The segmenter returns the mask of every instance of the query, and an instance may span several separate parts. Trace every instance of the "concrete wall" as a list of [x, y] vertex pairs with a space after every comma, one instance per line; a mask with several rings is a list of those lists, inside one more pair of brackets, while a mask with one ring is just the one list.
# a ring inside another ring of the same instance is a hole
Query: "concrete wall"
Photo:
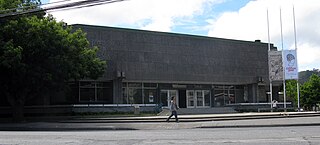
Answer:
[[268, 80], [268, 47], [266, 43], [223, 39], [197, 36], [136, 30], [84, 25], [74, 25], [74, 28], [80, 28], [87, 33], [87, 37], [91, 44], [100, 47], [99, 56], [103, 59], [108, 61], [107, 70], [102, 80], [112, 80], [116, 78], [116, 71], [125, 71], [126, 81], [164, 82], [179, 83], [203, 83], [226, 84], [248, 84], [257, 83], [257, 77], [263, 77], [264, 80]]

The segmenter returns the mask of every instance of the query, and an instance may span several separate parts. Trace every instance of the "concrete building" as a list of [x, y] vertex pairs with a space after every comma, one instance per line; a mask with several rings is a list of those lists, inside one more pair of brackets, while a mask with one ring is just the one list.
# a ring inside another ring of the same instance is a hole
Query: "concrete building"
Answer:
[[[209, 108], [227, 106], [240, 103], [257, 103], [270, 101], [266, 93], [268, 89], [268, 44], [258, 41], [243, 41], [199, 36], [179, 34], [147, 31], [128, 29], [97, 26], [81, 25], [74, 25], [73, 28], [80, 28], [87, 33], [87, 37], [91, 44], [100, 48], [99, 52], [99, 57], [107, 61], [107, 69], [104, 75], [98, 80], [85, 80], [81, 81], [75, 85], [78, 93], [75, 96], [76, 103], [98, 102], [109, 104], [160, 104], [167, 107], [172, 96], [177, 96], [178, 102], [180, 108]], [[272, 46], [273, 51], [277, 49]]]

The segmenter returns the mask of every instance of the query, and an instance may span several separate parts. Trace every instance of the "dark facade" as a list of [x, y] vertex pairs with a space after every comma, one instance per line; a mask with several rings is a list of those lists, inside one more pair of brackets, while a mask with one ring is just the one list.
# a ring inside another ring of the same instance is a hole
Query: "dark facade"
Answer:
[[84, 80], [73, 84], [74, 91], [73, 95], [75, 103], [86, 103], [125, 104], [136, 104], [151, 105], [160, 104], [167, 107], [169, 98], [173, 96], [177, 96], [180, 108], [205, 108], [226, 106], [234, 104], [247, 102], [252, 103], [269, 102], [266, 92], [268, 88], [268, 44], [257, 41], [253, 42], [198, 36], [168, 33], [147, 31], [129, 29], [83, 25], [74, 25], [73, 28], [80, 28], [87, 33], [87, 37], [91, 44], [100, 48], [98, 55], [102, 59], [107, 61], [107, 68], [105, 74], [98, 80]]

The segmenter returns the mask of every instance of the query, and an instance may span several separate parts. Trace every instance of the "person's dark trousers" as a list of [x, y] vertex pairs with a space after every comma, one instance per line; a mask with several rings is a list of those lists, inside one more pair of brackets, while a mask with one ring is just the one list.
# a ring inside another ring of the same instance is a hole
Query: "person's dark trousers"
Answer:
[[168, 117], [166, 121], [168, 122], [170, 118], [174, 115], [177, 123], [178, 121], [177, 112], [176, 111], [172, 111], [171, 115]]

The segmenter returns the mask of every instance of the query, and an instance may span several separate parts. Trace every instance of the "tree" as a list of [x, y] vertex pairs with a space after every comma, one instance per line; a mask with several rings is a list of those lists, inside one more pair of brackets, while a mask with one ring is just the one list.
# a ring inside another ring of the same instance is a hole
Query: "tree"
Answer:
[[293, 101], [293, 104], [296, 105], [298, 101], [297, 96], [297, 80], [287, 80], [286, 83], [286, 94], [287, 98], [291, 101]]
[[[0, 79], [1, 92], [6, 96], [13, 109], [13, 117], [15, 121], [23, 120], [23, 110], [26, 100], [53, 92], [64, 87], [68, 81], [89, 78], [95, 79], [102, 75], [104, 71], [106, 62], [99, 59], [96, 55], [98, 48], [96, 47], [91, 48], [85, 34], [80, 30], [74, 30], [69, 26], [62, 22], [58, 22], [51, 16], [41, 17], [37, 16], [23, 16], [15, 19], [11, 19], [0, 25], [0, 68], [1, 72]], [[0, 1], [1, 8], [3, 1]]]
[[318, 75], [314, 74], [313, 74], [306, 83], [304, 83], [301, 87], [301, 100], [302, 104], [305, 108], [309, 108], [319, 103], [320, 103], [320, 77]]
[[320, 76], [320, 72], [319, 69], [315, 69], [311, 70], [308, 70], [299, 72], [299, 83], [302, 84], [306, 82], [307, 80], [308, 82], [308, 80], [312, 74], [315, 74]]
[[[40, 10], [42, 9], [38, 6], [42, 3], [41, 2], [40, 0], [0, 0], [0, 15], [7, 14], [16, 14], [20, 12], [24, 12], [24, 11], [37, 9], [38, 11], [28, 14], [24, 14], [21, 16], [34, 16], [43, 17], [45, 14], [45, 12]], [[0, 20], [0, 24], [13, 19], [17, 19], [22, 15], [16, 15], [18, 16], [12, 15], [9, 16], [11, 17], [2, 17]]]

